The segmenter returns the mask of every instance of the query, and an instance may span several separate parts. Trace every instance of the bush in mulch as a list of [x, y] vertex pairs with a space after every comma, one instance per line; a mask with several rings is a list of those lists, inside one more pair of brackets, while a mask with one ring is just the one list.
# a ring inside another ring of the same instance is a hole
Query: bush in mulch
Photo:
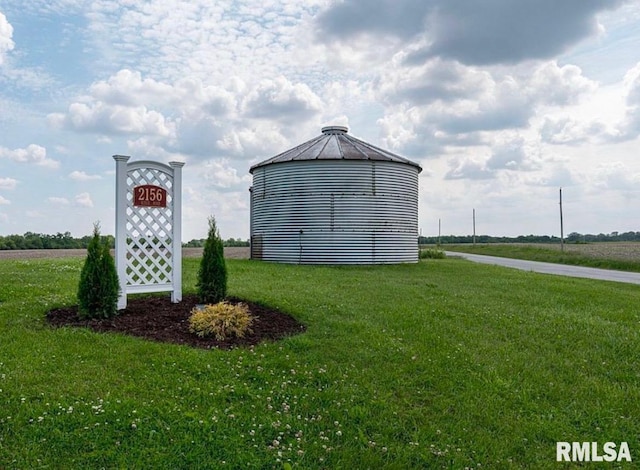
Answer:
[[252, 317], [251, 330], [242, 337], [232, 336], [220, 341], [215, 336], [200, 337], [189, 331], [189, 319], [192, 309], [198, 304], [198, 297], [194, 295], [186, 295], [180, 303], [172, 303], [169, 296], [150, 296], [130, 297], [126, 309], [120, 310], [118, 315], [109, 319], [87, 318], [80, 318], [77, 306], [58, 308], [49, 311], [46, 316], [48, 323], [56, 327], [86, 327], [98, 332], [113, 332], [135, 336], [155, 341], [178, 344], [207, 349], [215, 348], [228, 349], [236, 347], [255, 345], [264, 341], [273, 341], [305, 331], [305, 326], [289, 315], [278, 310], [248, 301], [235, 298], [225, 299], [232, 304], [245, 303]]

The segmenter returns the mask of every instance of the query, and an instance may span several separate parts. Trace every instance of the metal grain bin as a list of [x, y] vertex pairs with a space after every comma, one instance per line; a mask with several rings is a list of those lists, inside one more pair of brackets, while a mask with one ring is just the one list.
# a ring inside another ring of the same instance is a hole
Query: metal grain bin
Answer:
[[323, 128], [320, 136], [252, 167], [253, 183], [251, 190], [251, 259], [290, 263], [311, 264], [372, 264], [418, 262], [418, 175], [422, 169], [418, 164], [350, 136], [346, 127], [332, 126]]

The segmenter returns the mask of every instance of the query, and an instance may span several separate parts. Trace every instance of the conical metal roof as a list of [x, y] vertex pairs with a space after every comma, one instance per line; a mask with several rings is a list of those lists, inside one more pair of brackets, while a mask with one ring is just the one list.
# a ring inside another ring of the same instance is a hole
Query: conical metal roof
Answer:
[[409, 160], [360, 140], [348, 134], [348, 128], [341, 126], [331, 126], [322, 128], [322, 134], [317, 137], [255, 165], [250, 168], [250, 174], [257, 168], [272, 164], [294, 161], [311, 160], [365, 160], [397, 162], [410, 165], [418, 168], [419, 173], [422, 169], [418, 164]]

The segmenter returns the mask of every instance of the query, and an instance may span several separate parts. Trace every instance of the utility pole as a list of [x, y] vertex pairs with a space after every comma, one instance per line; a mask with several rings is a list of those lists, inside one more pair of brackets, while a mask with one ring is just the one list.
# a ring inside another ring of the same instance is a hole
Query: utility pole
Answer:
[[441, 219], [439, 219], [438, 224], [438, 242], [437, 246], [440, 247], [441, 243]]
[[476, 222], [475, 211], [475, 207], [473, 210], [473, 243], [474, 247], [476, 243]]
[[562, 188], [560, 188], [559, 193], [559, 198], [560, 216], [560, 220], [561, 240], [561, 251], [564, 251], [564, 247], [563, 226], [563, 218], [562, 197]]

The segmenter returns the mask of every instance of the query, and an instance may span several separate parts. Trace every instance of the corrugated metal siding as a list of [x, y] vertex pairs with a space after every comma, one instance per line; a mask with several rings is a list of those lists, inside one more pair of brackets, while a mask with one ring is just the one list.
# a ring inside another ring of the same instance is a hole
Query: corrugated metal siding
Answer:
[[254, 258], [272, 261], [309, 264], [364, 264], [418, 262], [418, 167], [401, 163], [364, 160], [309, 160], [285, 162], [255, 168], [251, 196], [251, 238], [261, 241], [259, 249], [251, 250]]

